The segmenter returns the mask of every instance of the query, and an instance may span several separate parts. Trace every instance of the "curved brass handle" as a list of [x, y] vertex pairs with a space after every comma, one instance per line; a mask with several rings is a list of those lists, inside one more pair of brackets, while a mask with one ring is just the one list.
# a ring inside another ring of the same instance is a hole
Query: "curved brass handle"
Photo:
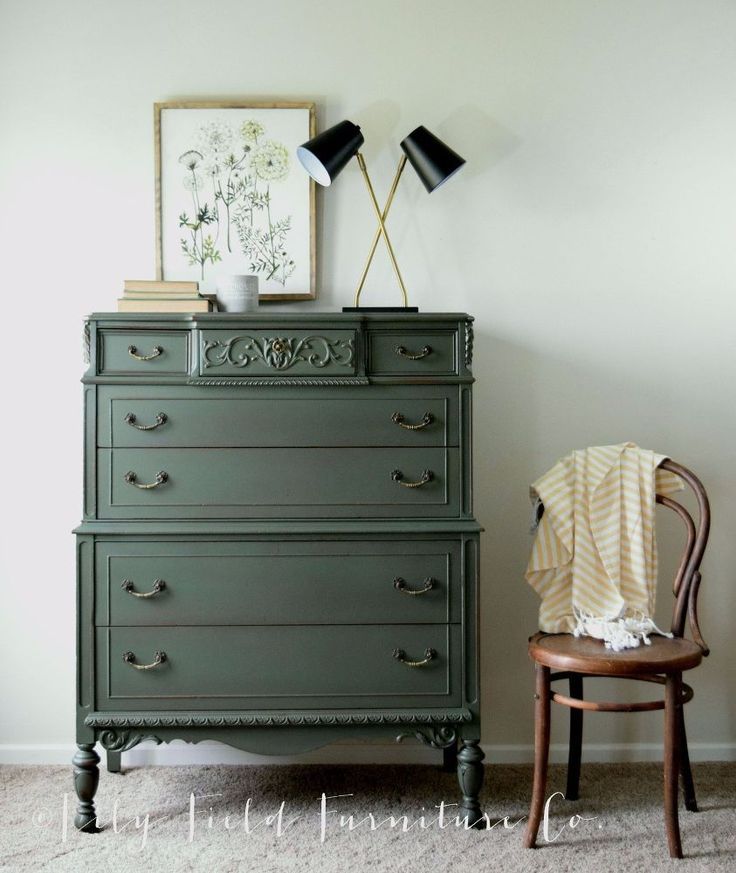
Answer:
[[165, 590], [166, 584], [163, 579], [158, 579], [154, 580], [152, 590], [144, 593], [135, 591], [133, 580], [126, 579], [122, 581], [121, 586], [125, 591], [133, 596], [140, 598], [149, 598], [155, 596], [164, 590]]
[[432, 577], [425, 577], [423, 587], [414, 589], [407, 587], [406, 582], [402, 577], [396, 577], [393, 582], [394, 587], [399, 591], [405, 594], [415, 596], [424, 594], [433, 589], [435, 581]]
[[404, 346], [400, 345], [395, 348], [395, 353], [400, 356], [412, 360], [420, 360], [432, 353], [432, 348], [428, 345], [424, 346], [418, 353], [410, 353]]
[[409, 430], [420, 430], [430, 425], [434, 421], [434, 417], [430, 412], [426, 412], [419, 423], [415, 424], [406, 424], [404, 415], [398, 412], [394, 412], [391, 417], [391, 420], [402, 428]]
[[131, 484], [140, 489], [152, 489], [164, 484], [168, 481], [168, 474], [164, 471], [157, 472], [154, 483], [137, 483], [137, 473], [130, 471], [125, 474], [124, 479], [126, 483]]
[[133, 652], [128, 651], [123, 654], [123, 661], [138, 670], [147, 670], [152, 669], [166, 662], [167, 656], [164, 651], [156, 651], [154, 654], [154, 661], [149, 664], [139, 664], [135, 663], [135, 656]]
[[164, 351], [161, 346], [155, 346], [150, 354], [146, 355], [138, 355], [137, 348], [134, 344], [128, 347], [128, 352], [130, 356], [139, 361], [150, 361], [160, 356]]
[[404, 477], [403, 473], [398, 470], [393, 470], [391, 474], [391, 479], [404, 487], [409, 488], [418, 488], [430, 482], [433, 478], [433, 474], [431, 470], [424, 470], [419, 481], [411, 482], [403, 481]]
[[124, 421], [133, 427], [141, 431], [151, 431], [163, 425], [167, 422], [168, 418], [165, 413], [158, 413], [155, 418], [155, 423], [147, 425], [142, 425], [138, 424], [136, 415], [130, 412], [125, 415]]
[[406, 653], [403, 649], [397, 648], [393, 650], [393, 657], [397, 660], [409, 667], [421, 667], [428, 664], [437, 656], [437, 652], [432, 648], [427, 648], [425, 651], [423, 660], [412, 660], [407, 658]]

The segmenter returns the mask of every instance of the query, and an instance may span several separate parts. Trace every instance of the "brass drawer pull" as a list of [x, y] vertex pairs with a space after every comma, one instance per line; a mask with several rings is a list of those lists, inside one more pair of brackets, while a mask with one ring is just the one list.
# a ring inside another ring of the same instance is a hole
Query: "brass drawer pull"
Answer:
[[435, 580], [430, 577], [425, 578], [423, 587], [414, 589], [407, 587], [406, 582], [402, 577], [396, 577], [393, 582], [394, 587], [399, 591], [405, 594], [415, 596], [424, 594], [433, 589]]
[[164, 484], [168, 481], [168, 474], [164, 471], [160, 471], [156, 474], [154, 483], [138, 483], [136, 472], [130, 471], [125, 474], [124, 479], [126, 483], [131, 484], [140, 489], [152, 489]]
[[433, 474], [431, 470], [423, 470], [420, 480], [413, 482], [404, 481], [404, 476], [402, 472], [398, 470], [393, 470], [391, 474], [391, 479], [404, 487], [409, 488], [418, 488], [432, 481], [433, 477]]
[[432, 648], [427, 648], [425, 651], [423, 660], [412, 660], [407, 658], [406, 653], [403, 649], [397, 648], [393, 650], [393, 657], [405, 665], [411, 667], [421, 667], [428, 664], [437, 656], [437, 652]]
[[141, 431], [149, 431], [154, 430], [163, 425], [167, 422], [168, 418], [165, 413], [157, 413], [154, 424], [144, 425], [138, 424], [136, 415], [130, 412], [125, 415], [124, 421], [133, 427]]
[[412, 360], [420, 360], [432, 353], [432, 348], [428, 345], [424, 346], [418, 353], [410, 353], [404, 346], [400, 345], [395, 348], [395, 353], [400, 356]]
[[167, 656], [164, 651], [156, 651], [154, 654], [154, 661], [149, 664], [139, 664], [135, 663], [135, 656], [133, 652], [128, 651], [123, 654], [123, 661], [138, 670], [147, 670], [152, 669], [166, 662]]
[[408, 430], [420, 430], [430, 425], [434, 421], [434, 417], [430, 412], [426, 412], [419, 423], [415, 424], [406, 424], [404, 415], [396, 411], [391, 417], [392, 421], [401, 427]]
[[153, 583], [152, 590], [148, 592], [136, 592], [134, 589], [134, 584], [132, 580], [126, 579], [122, 581], [121, 587], [128, 593], [135, 597], [142, 598], [148, 598], [153, 597], [165, 590], [166, 584], [163, 579], [156, 579]]
[[130, 356], [139, 361], [150, 361], [162, 355], [164, 350], [161, 346], [155, 346], [150, 354], [146, 355], [142, 355], [138, 354], [137, 347], [133, 345], [128, 346], [128, 352]]

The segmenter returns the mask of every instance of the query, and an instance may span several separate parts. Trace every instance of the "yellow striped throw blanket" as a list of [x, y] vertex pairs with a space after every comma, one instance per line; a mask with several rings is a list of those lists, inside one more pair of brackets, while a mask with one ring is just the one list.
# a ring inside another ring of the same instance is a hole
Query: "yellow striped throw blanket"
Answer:
[[541, 598], [539, 625], [543, 632], [593, 636], [604, 640], [606, 647], [616, 651], [649, 643], [649, 633], [662, 633], [653, 622], [657, 576], [657, 552], [654, 521], [656, 494], [670, 494], [684, 487], [679, 477], [658, 467], [666, 457], [629, 443], [578, 450], [564, 458], [531, 486], [531, 498], [544, 506], [526, 573], [526, 579]]

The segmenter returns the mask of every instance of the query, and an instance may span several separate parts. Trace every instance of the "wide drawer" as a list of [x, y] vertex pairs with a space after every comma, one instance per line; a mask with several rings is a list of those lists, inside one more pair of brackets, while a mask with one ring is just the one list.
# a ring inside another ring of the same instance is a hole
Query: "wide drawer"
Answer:
[[373, 375], [396, 376], [426, 376], [455, 375], [457, 371], [457, 332], [452, 330], [422, 331], [423, 332], [379, 331], [370, 331], [368, 343], [369, 354], [368, 363], [369, 372]]
[[98, 440], [102, 447], [215, 447], [424, 446], [456, 446], [458, 442], [457, 393], [435, 387], [423, 389], [399, 386], [391, 390], [355, 388], [336, 397], [330, 390], [319, 396], [244, 396], [240, 394], [212, 397], [198, 388], [191, 388], [189, 396], [181, 396], [187, 389], [152, 388], [147, 392], [113, 388], [100, 392]]
[[[171, 708], [283, 708], [373, 706], [458, 705], [460, 701], [461, 631], [460, 625], [339, 625], [335, 626], [205, 627], [126, 627], [98, 628], [96, 632], [98, 708], [104, 709], [137, 706]], [[411, 666], [404, 661], [427, 661], [423, 666]], [[148, 669], [137, 669], [157, 662], [162, 662]]]
[[116, 375], [135, 376], [187, 374], [188, 368], [189, 331], [134, 331], [100, 330], [99, 338], [98, 372], [102, 375]]
[[403, 542], [358, 540], [306, 543], [159, 542], [101, 542], [96, 547], [96, 624], [116, 626], [185, 625], [382, 624], [441, 623], [460, 620], [460, 543], [408, 540]]
[[252, 330], [235, 332], [226, 330], [200, 330], [199, 335], [199, 375], [215, 378], [222, 377], [236, 378], [284, 376], [314, 377], [351, 376], [356, 373], [358, 361], [356, 331], [352, 329], [334, 330], [317, 330], [283, 328], [275, 330]]
[[458, 516], [460, 486], [458, 449], [423, 448], [325, 448], [177, 449], [98, 449], [98, 511], [100, 518], [273, 517], [344, 518]]

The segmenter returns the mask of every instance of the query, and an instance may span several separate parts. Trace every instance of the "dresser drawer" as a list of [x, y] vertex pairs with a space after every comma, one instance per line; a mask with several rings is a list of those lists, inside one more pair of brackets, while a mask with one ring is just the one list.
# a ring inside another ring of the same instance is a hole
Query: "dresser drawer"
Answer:
[[380, 331], [371, 331], [368, 339], [369, 355], [369, 371], [372, 375], [403, 376], [455, 375], [457, 371], [457, 332], [450, 330], [427, 331], [422, 332]]
[[460, 620], [460, 543], [448, 541], [436, 543], [420, 540], [403, 542], [358, 540], [346, 542], [260, 543], [209, 542], [205, 543], [100, 543], [96, 550], [96, 624], [117, 626], [184, 625], [382, 624], [443, 623]]
[[282, 329], [237, 331], [227, 330], [200, 330], [199, 335], [200, 359], [199, 372], [201, 376], [246, 378], [250, 376], [267, 377], [291, 376], [312, 377], [352, 376], [357, 372], [357, 332], [352, 329], [334, 330]]
[[99, 338], [98, 372], [102, 375], [116, 375], [137, 376], [186, 374], [188, 370], [188, 353], [189, 331], [134, 331], [100, 330]]
[[458, 449], [424, 448], [317, 448], [187, 449], [179, 448], [98, 450], [98, 511], [101, 518], [274, 517], [294, 518], [458, 516], [460, 483]]
[[159, 388], [133, 397], [128, 389], [117, 388], [100, 395], [99, 446], [130, 447], [224, 447], [457, 446], [458, 440], [457, 393], [434, 388], [433, 394], [397, 385], [392, 392], [355, 387], [343, 396], [335, 397], [329, 390], [321, 395], [301, 396], [233, 396], [210, 397], [200, 388], [189, 389], [193, 392], [187, 399]]
[[[460, 625], [371, 625], [287, 626], [215, 627], [118, 627], [97, 629], [98, 702], [101, 708], [124, 708], [125, 702], [173, 708], [222, 708], [318, 707], [327, 704], [333, 707], [396, 705], [457, 705], [460, 700]], [[423, 661], [431, 649], [431, 660], [425, 665], [412, 667], [398, 659]], [[166, 660], [150, 669], [135, 669], [156, 662], [158, 652]]]

